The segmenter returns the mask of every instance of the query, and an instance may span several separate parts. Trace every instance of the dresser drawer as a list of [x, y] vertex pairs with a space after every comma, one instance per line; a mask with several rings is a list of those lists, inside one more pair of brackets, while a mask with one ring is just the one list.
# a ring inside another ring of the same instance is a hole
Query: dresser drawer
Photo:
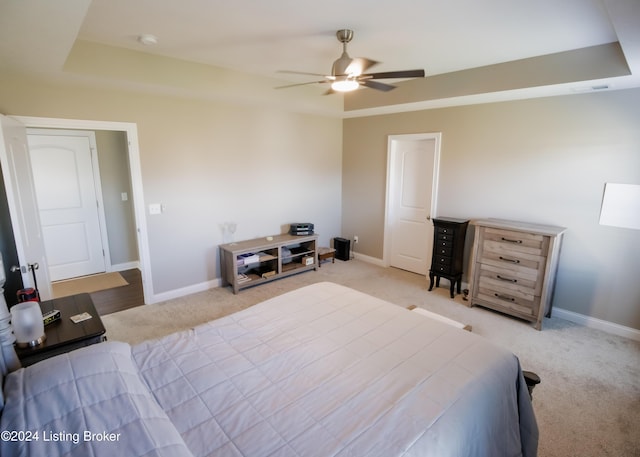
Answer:
[[453, 236], [454, 235], [437, 233], [435, 238], [437, 242], [443, 242], [452, 243], [453, 241]]
[[446, 240], [436, 239], [434, 243], [434, 247], [437, 249], [438, 248], [442, 249], [443, 248], [452, 249], [453, 247], [453, 241], [449, 240]]
[[548, 237], [538, 234], [527, 233], [502, 229], [490, 228], [485, 228], [483, 236], [484, 242], [510, 252], [527, 254], [531, 255], [544, 256], [548, 249]]
[[442, 273], [449, 273], [451, 269], [452, 261], [451, 257], [437, 255], [433, 258], [432, 265], [432, 270]]
[[477, 295], [476, 304], [484, 305], [497, 310], [506, 312], [517, 316], [529, 318], [537, 316], [539, 312], [540, 302], [540, 297], [536, 297], [533, 301], [528, 301], [489, 290], [480, 290]]
[[434, 254], [436, 255], [447, 256], [451, 257], [453, 251], [452, 246], [450, 246], [445, 243], [444, 245], [439, 244], [434, 247]]
[[506, 309], [515, 311], [526, 316], [534, 316], [538, 314], [540, 303], [540, 296], [525, 292], [521, 290], [511, 289], [495, 283], [485, 277], [480, 277], [478, 282], [477, 299]]
[[503, 268], [517, 271], [523, 274], [538, 275], [544, 272], [546, 258], [538, 255], [531, 255], [500, 249], [500, 246], [491, 245], [492, 242], [485, 242], [483, 250], [479, 259], [480, 264], [492, 265], [499, 268]]
[[446, 226], [436, 226], [435, 229], [437, 235], [452, 235], [456, 232], [454, 227]]
[[489, 264], [479, 264], [476, 272], [479, 276], [476, 280], [483, 284], [489, 285], [494, 289], [508, 292], [515, 291], [528, 295], [539, 295], [542, 288], [542, 277], [538, 271], [532, 271], [529, 269], [522, 269], [512, 268], [510, 269], [497, 267]]

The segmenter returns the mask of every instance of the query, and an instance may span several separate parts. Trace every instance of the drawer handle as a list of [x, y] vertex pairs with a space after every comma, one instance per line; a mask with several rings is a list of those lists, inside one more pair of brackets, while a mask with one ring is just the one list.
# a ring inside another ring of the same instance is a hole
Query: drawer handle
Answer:
[[510, 262], [515, 264], [519, 264], [520, 262], [520, 260], [516, 259], [512, 259], [501, 256], [498, 258], [503, 261]]
[[494, 293], [494, 296], [500, 299], [509, 301], [514, 302], [515, 302], [515, 299], [513, 297], [509, 297], [496, 293]]
[[502, 237], [501, 239], [506, 242], [518, 244], [522, 244], [523, 241], [521, 240], [507, 239], [509, 238]]
[[504, 281], [513, 283], [517, 283], [517, 279], [508, 278], [500, 276], [501, 275], [496, 275], [497, 279]]

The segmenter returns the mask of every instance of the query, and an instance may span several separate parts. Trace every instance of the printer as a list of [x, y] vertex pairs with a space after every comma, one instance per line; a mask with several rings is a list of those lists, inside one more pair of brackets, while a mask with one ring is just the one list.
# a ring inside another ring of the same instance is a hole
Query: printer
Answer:
[[306, 235], [314, 235], [314, 223], [291, 223], [290, 225], [289, 234], [301, 236]]

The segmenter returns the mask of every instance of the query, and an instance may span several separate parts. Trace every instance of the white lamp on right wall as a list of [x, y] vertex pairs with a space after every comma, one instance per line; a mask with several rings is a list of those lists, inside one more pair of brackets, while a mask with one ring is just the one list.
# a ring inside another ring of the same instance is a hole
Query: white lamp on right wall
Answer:
[[624, 228], [636, 229], [640, 230], [640, 185], [628, 184], [606, 183], [603, 198], [600, 215], [600, 225], [605, 225]]

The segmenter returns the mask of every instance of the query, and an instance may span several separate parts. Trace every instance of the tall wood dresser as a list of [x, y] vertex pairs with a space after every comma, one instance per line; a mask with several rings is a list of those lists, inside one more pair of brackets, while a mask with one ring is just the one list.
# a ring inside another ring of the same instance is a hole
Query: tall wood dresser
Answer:
[[440, 277], [446, 277], [450, 282], [450, 296], [454, 299], [454, 287], [457, 283], [457, 293], [461, 293], [461, 281], [463, 270], [463, 261], [465, 240], [466, 232], [469, 221], [461, 219], [439, 217], [433, 219], [434, 229], [434, 237], [431, 267], [429, 272], [430, 284], [429, 291], [433, 290], [434, 280], [437, 288], [439, 285]]
[[563, 232], [567, 229], [560, 227], [494, 219], [472, 221], [475, 226], [474, 248], [472, 253], [470, 299], [469, 306], [478, 305], [486, 307], [533, 322], [536, 329], [541, 330], [544, 315], [550, 318], [555, 279]]

